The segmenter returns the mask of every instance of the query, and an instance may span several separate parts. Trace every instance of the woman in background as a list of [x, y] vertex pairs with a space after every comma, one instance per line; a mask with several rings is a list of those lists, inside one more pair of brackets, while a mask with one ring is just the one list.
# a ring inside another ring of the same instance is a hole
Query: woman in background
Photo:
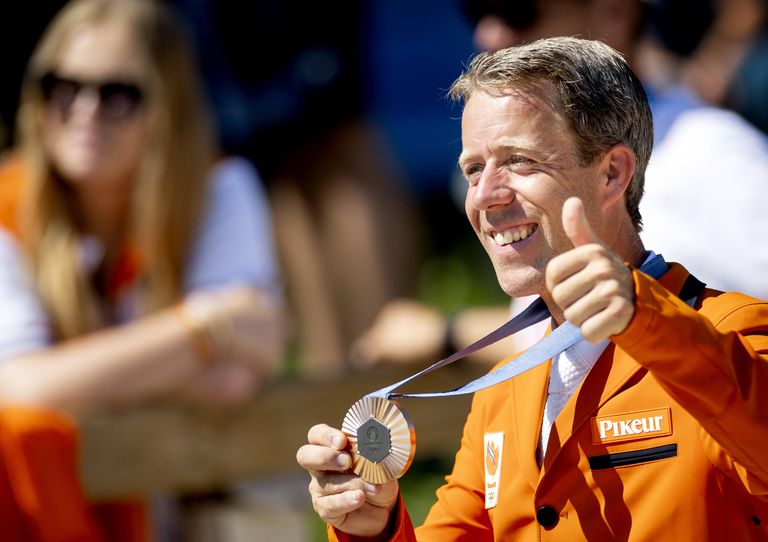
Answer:
[[[67, 5], [51, 23], [30, 60], [19, 109], [20, 147], [0, 169], [0, 394], [0, 457], [11, 497], [5, 498], [0, 486], [0, 531], [37, 533], [40, 540], [139, 540], [147, 534], [141, 505], [93, 508], [86, 506], [76, 479], [74, 441], [76, 429], [69, 413], [175, 395], [216, 402], [233, 402], [247, 398], [262, 379], [274, 373], [282, 356], [281, 302], [267, 209], [251, 165], [239, 158], [214, 159], [213, 145], [190, 54], [179, 29], [163, 7], [148, 0], [77, 0]], [[11, 501], [21, 519], [12, 521]]]

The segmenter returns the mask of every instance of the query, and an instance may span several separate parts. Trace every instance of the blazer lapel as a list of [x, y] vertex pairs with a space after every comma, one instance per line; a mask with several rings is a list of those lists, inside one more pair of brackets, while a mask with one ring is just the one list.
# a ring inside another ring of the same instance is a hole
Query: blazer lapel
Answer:
[[549, 375], [551, 364], [550, 360], [512, 379], [514, 404], [513, 405], [515, 429], [517, 436], [518, 455], [522, 472], [534, 489], [538, 482], [540, 471], [537, 459], [537, 452], [547, 392]]

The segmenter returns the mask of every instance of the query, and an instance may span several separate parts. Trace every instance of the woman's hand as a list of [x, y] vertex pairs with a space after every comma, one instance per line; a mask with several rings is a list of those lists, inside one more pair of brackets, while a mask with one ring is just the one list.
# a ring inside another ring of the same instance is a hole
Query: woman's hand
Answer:
[[208, 403], [221, 404], [238, 403], [249, 398], [262, 382], [277, 373], [283, 355], [284, 329], [282, 314], [279, 304], [267, 294], [251, 287], [236, 286], [190, 294], [183, 303], [182, 310], [189, 311], [202, 329], [194, 332], [205, 335], [201, 338], [207, 342], [201, 361], [205, 367], [183, 390], [182, 396]]

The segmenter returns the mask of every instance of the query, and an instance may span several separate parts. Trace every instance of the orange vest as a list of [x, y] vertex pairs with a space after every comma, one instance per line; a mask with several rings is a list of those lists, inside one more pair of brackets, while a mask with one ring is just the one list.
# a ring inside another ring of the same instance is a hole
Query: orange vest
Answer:
[[[0, 540], [5, 542], [140, 542], [148, 540], [147, 517], [143, 503], [108, 503], [93, 505], [88, 504], [79, 480], [77, 455], [78, 433], [73, 421], [62, 413], [30, 407], [0, 407]], [[0, 164], [0, 226], [18, 237], [18, 209], [24, 178], [23, 164], [17, 156], [10, 156]], [[135, 276], [125, 272], [117, 283]]]
[[[475, 394], [451, 476], [437, 492], [437, 501], [422, 526], [414, 530], [402, 501], [398, 502], [394, 540], [447, 541], [577, 541], [581, 540], [768, 541], [768, 303], [739, 294], [706, 290], [696, 311], [676, 297], [689, 273], [675, 263], [659, 282], [635, 271], [636, 313], [628, 328], [609, 345], [554, 423], [542, 466], [537, 463], [537, 451], [548, 384], [549, 364], [544, 364], [511, 380]], [[495, 507], [485, 509], [486, 484], [493, 479], [485, 447], [493, 441], [500, 475], [493, 489], [499, 493]], [[329, 529], [330, 540], [348, 540], [348, 536]]]

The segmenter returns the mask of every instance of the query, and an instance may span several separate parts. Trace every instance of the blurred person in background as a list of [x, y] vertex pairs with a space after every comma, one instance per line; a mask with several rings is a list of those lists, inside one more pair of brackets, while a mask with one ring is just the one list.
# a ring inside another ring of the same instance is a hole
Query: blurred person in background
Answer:
[[[638, 0], [466, 0], [463, 5], [474, 25], [477, 48], [491, 51], [552, 36], [581, 36], [600, 40], [622, 52], [644, 82], [654, 117], [654, 152], [647, 170], [642, 213], [648, 220], [641, 233], [643, 240], [671, 260], [685, 261], [693, 272], [711, 286], [726, 290], [737, 290], [768, 299], [768, 251], [756, 250], [768, 235], [768, 217], [763, 210], [768, 206], [768, 139], [735, 112], [707, 105], [682, 83], [682, 55], [692, 53], [710, 28], [716, 13], [714, 4], [671, 0], [645, 2]], [[413, 300], [401, 299], [388, 305], [354, 346], [355, 358], [363, 365], [384, 362], [424, 362], [469, 344], [525, 308], [531, 298], [515, 298], [510, 306], [465, 309], [448, 318], [436, 309]], [[476, 353], [474, 358], [491, 363], [504, 357], [504, 352], [524, 350], [544, 333], [543, 324]]]
[[682, 81], [704, 100], [710, 103], [736, 111], [761, 130], [768, 133], [768, 102], [765, 97], [768, 93], [768, 2], [764, 0], [713, 0], [701, 2], [675, 0], [661, 4], [684, 5], [674, 13], [680, 21], [700, 13], [709, 14], [711, 22], [693, 51], [683, 51], [680, 68]]
[[289, 309], [295, 328], [296, 353], [301, 373], [329, 379], [344, 370], [350, 345], [388, 301], [411, 290], [418, 265], [424, 227], [407, 187], [399, 161], [380, 129], [365, 113], [363, 72], [366, 60], [364, 35], [366, 6], [361, 3], [303, 3], [262, 0], [219, 2], [212, 0], [168, 0], [184, 20], [196, 44], [201, 67], [217, 112], [219, 137], [227, 149], [251, 157], [265, 180], [269, 193]]
[[[650, 97], [655, 123], [654, 155], [649, 164], [642, 213], [648, 220], [641, 235], [644, 241], [672, 259], [686, 262], [701, 279], [718, 288], [739, 290], [760, 298], [768, 298], [768, 253], [757, 249], [768, 235], [768, 218], [763, 210], [768, 203], [768, 136], [744, 118], [744, 108], [728, 109], [719, 105], [729, 105], [727, 100], [711, 102], [700, 99], [708, 94], [688, 76], [695, 65], [700, 65], [703, 58], [727, 71], [725, 64], [708, 44], [722, 24], [746, 27], [745, 44], [759, 26], [760, 10], [733, 9], [751, 2], [692, 2], [681, 0], [667, 0], [649, 4], [650, 31], [640, 43], [633, 58]], [[766, 108], [765, 92], [761, 92], [759, 100]], [[761, 71], [766, 59], [761, 59], [756, 68]], [[750, 70], [749, 64], [738, 70]]]
[[248, 399], [264, 380], [274, 375], [282, 358], [283, 334], [280, 284], [272, 244], [268, 209], [253, 167], [240, 157], [218, 157], [189, 50], [177, 23], [163, 5], [147, 0], [77, 0], [66, 5], [50, 24], [29, 62], [18, 115], [18, 148], [5, 157], [0, 172], [0, 382], [2, 463], [12, 498], [4, 501], [2, 538], [15, 541], [12, 533], [33, 532], [43, 540], [142, 540], [148, 535], [146, 512], [141, 502], [87, 505], [77, 478], [75, 413], [172, 397], [212, 404], [231, 404]]

